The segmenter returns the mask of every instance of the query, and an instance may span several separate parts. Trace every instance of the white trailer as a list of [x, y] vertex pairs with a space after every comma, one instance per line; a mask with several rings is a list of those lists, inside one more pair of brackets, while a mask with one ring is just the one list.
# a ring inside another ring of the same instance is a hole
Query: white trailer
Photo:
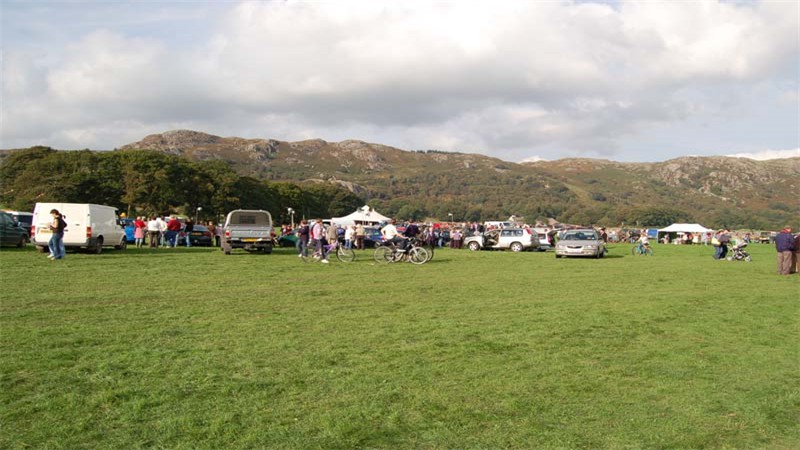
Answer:
[[56, 209], [62, 214], [67, 225], [64, 231], [63, 243], [67, 249], [85, 249], [94, 253], [101, 253], [104, 246], [122, 250], [127, 247], [127, 243], [124, 229], [119, 220], [117, 209], [110, 206], [91, 204], [59, 203], [37, 203], [34, 209], [33, 218], [32, 241], [41, 252], [47, 250], [47, 244], [51, 236], [51, 232], [49, 226], [52, 221], [51, 210]]

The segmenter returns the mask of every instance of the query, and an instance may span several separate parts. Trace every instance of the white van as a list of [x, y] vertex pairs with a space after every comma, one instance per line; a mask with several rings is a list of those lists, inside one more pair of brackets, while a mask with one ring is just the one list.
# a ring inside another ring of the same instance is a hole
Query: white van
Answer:
[[61, 213], [67, 224], [64, 234], [63, 242], [67, 249], [76, 249], [83, 248], [95, 253], [101, 253], [103, 247], [113, 247], [117, 249], [125, 249], [127, 244], [124, 227], [120, 225], [116, 208], [110, 206], [90, 204], [58, 203], [37, 203], [34, 209], [33, 218], [32, 241], [41, 252], [47, 250], [47, 244], [51, 236], [49, 225], [52, 221], [51, 210], [56, 209]]

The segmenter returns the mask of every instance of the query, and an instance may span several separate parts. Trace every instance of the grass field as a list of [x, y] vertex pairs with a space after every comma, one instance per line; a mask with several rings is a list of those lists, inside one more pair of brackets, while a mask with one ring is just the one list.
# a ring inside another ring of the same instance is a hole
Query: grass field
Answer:
[[631, 257], [627, 245], [615, 245], [605, 260], [555, 259], [552, 253], [509, 253], [442, 250], [426, 265], [375, 265], [366, 251], [352, 264], [303, 263], [287, 248], [270, 255], [224, 254], [210, 249], [130, 250], [91, 255], [69, 253], [64, 261], [52, 262], [32, 249], [0, 251], [2, 302], [0, 308], [1, 418], [0, 448], [356, 448], [664, 448], [800, 449], [800, 276], [778, 277], [773, 246], [751, 245], [754, 263], [713, 261], [711, 247], [655, 246], [655, 257]]

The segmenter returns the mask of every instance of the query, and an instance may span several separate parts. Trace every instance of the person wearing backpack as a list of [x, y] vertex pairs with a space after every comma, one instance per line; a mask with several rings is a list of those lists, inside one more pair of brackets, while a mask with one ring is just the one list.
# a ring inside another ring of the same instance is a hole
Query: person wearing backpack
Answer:
[[63, 242], [64, 230], [67, 225], [64, 219], [59, 211], [53, 208], [50, 212], [53, 219], [50, 225], [51, 237], [48, 243], [48, 247], [50, 251], [49, 259], [54, 260], [59, 260], [64, 258], [65, 254], [65, 248]]

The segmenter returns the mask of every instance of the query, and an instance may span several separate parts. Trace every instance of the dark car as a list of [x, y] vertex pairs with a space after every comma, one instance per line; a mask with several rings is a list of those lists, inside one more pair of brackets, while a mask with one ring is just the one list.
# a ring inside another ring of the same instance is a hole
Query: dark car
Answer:
[[30, 242], [31, 230], [33, 223], [33, 214], [29, 212], [13, 211], [7, 211], [6, 212], [11, 215], [13, 221], [17, 223], [26, 233], [26, 238], [28, 242]]
[[373, 227], [365, 227], [365, 231], [364, 244], [365, 248], [371, 248], [376, 247], [382, 244], [383, 240], [381, 233], [379, 228]]
[[5, 212], [0, 212], [0, 245], [22, 247], [27, 244], [28, 240], [29, 229], [25, 228], [15, 221], [11, 215]]
[[[192, 246], [213, 246], [214, 238], [208, 227], [201, 225], [194, 225], [192, 230], [189, 235], [189, 239]], [[179, 235], [178, 245], [186, 246], [185, 232], [181, 231]]]

